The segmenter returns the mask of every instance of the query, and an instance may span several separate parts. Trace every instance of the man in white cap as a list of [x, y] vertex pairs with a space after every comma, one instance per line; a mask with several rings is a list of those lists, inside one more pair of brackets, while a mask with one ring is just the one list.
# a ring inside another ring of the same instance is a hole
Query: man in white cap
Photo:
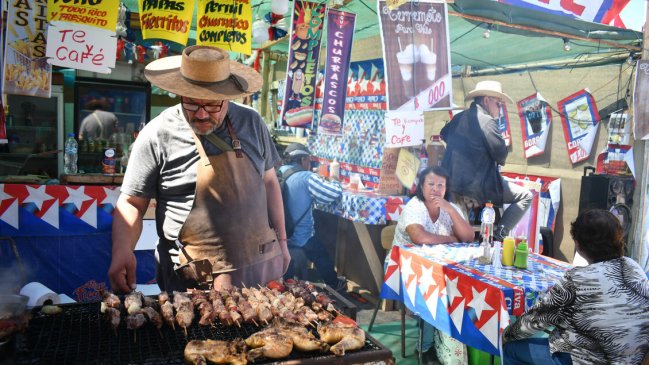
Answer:
[[290, 256], [287, 248], [280, 188], [274, 167], [280, 160], [268, 130], [260, 116], [252, 108], [232, 102], [260, 90], [262, 83], [261, 76], [254, 70], [229, 59], [228, 52], [214, 47], [192, 46], [184, 49], [182, 55], [162, 58], [147, 65], [145, 75], [152, 84], [180, 96], [180, 103], [165, 110], [145, 126], [132, 146], [131, 155], [114, 213], [112, 260], [108, 273], [112, 289], [118, 292], [127, 292], [135, 289], [136, 258], [134, 248], [142, 230], [142, 219], [151, 199], [156, 198], [156, 226], [159, 238], [156, 254], [158, 260], [157, 281], [162, 290], [167, 291], [214, 287], [218, 289], [232, 285], [252, 286], [280, 278], [288, 267]]
[[490, 201], [497, 206], [510, 205], [504, 212], [493, 233], [494, 240], [501, 241], [519, 221], [530, 206], [533, 196], [529, 190], [514, 183], [506, 181], [500, 174], [499, 167], [505, 164], [508, 153], [505, 142], [500, 133], [498, 123], [502, 103], [506, 100], [513, 104], [512, 99], [502, 91], [501, 83], [495, 81], [479, 81], [475, 88], [466, 95], [465, 102], [472, 101], [469, 109], [457, 114], [441, 131], [441, 135], [447, 146], [441, 165], [448, 169], [451, 178], [449, 184], [451, 193], [456, 196], [462, 196], [474, 199], [480, 204]]

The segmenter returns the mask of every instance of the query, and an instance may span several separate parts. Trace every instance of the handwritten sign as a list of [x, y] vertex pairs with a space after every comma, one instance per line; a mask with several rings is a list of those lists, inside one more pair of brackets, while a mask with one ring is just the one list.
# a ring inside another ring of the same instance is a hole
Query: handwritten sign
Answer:
[[424, 118], [422, 112], [412, 111], [396, 111], [392, 112], [387, 112], [385, 117], [386, 141], [386, 147], [402, 147], [420, 145], [422, 140], [424, 137]]
[[77, 1], [55, 0], [47, 0], [47, 18], [49, 22], [58, 21], [68, 22], [97, 27], [115, 32], [118, 16], [119, 0], [99, 0]]
[[396, 175], [401, 184], [408, 189], [412, 187], [414, 183], [419, 169], [420, 161], [418, 157], [413, 154], [405, 148], [400, 148], [399, 155], [396, 168]]
[[205, 45], [221, 47], [230, 51], [242, 53], [248, 55], [252, 54], [252, 12], [249, 0], [233, 0], [216, 2], [211, 0], [199, 0], [198, 3], [196, 41], [198, 45]]
[[377, 191], [378, 193], [388, 195], [399, 194], [403, 190], [400, 182], [396, 175], [397, 165], [400, 148], [385, 148], [383, 154], [382, 163], [380, 173], [379, 183]]
[[57, 21], [50, 24], [48, 31], [48, 41], [46, 53], [48, 60], [52, 65], [102, 73], [110, 73], [115, 66], [116, 41], [114, 32], [99, 28], [75, 23], [61, 22]]

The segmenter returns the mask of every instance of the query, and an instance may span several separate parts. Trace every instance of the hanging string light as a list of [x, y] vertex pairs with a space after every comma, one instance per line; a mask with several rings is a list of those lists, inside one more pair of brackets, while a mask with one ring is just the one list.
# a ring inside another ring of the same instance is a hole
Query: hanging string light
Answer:
[[571, 46], [568, 38], [563, 38], [563, 50], [567, 52], [571, 50]]

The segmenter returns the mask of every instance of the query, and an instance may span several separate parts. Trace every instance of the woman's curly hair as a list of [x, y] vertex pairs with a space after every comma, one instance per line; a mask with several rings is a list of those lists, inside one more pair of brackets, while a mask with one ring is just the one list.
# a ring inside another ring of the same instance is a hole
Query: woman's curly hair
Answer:
[[593, 263], [605, 261], [621, 257], [624, 255], [624, 233], [623, 228], [618, 218], [609, 211], [601, 209], [590, 209], [579, 214], [575, 221], [571, 223], [570, 233], [574, 241], [578, 243], [578, 250], [589, 262]]

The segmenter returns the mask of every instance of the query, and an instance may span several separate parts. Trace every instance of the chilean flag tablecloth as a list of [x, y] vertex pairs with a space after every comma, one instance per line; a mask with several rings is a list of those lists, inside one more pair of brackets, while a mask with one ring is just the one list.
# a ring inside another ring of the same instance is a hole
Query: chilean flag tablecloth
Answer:
[[[57, 293], [64, 293], [78, 301], [92, 301], [100, 298], [99, 290], [107, 287], [108, 280], [107, 273], [111, 258], [112, 236], [112, 216], [119, 193], [119, 188], [115, 186], [78, 186], [11, 184], [0, 184], [0, 236], [9, 237], [15, 241], [22, 268], [28, 281], [38, 281]], [[135, 251], [138, 261], [137, 276], [138, 282], [150, 282], [155, 279], [155, 258], [152, 250]], [[6, 270], [17, 270], [17, 259], [10, 246], [0, 239], [0, 266]], [[7, 281], [5, 273], [0, 273], [0, 285]]]
[[388, 258], [381, 294], [381, 298], [401, 301], [412, 311], [431, 324], [469, 346], [496, 355], [500, 355], [501, 337], [502, 332], [510, 322], [509, 314], [519, 316], [530, 307], [562, 277], [565, 271], [571, 268], [569, 264], [530, 252], [527, 269], [519, 269], [511, 267], [496, 268], [491, 265], [485, 265], [478, 263], [477, 259], [480, 255], [479, 243], [457, 243], [434, 245], [393, 247]]

